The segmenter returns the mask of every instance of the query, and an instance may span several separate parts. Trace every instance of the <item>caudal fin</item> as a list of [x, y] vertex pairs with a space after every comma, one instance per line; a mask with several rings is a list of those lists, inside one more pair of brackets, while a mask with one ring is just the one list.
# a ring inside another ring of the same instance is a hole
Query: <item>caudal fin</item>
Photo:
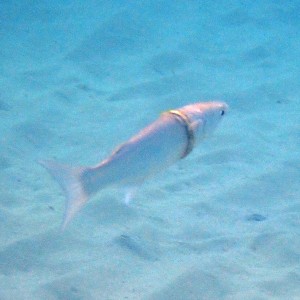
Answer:
[[65, 229], [68, 224], [74, 216], [84, 205], [88, 201], [89, 197], [89, 193], [85, 189], [84, 183], [82, 179], [83, 173], [89, 169], [82, 167], [73, 167], [53, 161], [43, 160], [45, 161], [39, 161], [40, 164], [47, 169], [52, 176], [59, 184], [62, 188], [65, 194], [66, 198], [66, 205], [64, 217], [62, 225], [62, 229]]

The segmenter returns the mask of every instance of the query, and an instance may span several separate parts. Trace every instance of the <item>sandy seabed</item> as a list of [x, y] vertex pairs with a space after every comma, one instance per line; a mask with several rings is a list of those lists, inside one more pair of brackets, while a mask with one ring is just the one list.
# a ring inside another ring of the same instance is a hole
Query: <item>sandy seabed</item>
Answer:
[[[299, 66], [300, 62], [299, 5], [296, 1], [188, 1], [88, 1], [2, 1], [0, 12], [0, 233], [0, 300], [80, 299], [229, 300], [300, 299], [300, 103]], [[107, 156], [114, 147], [157, 118], [162, 111], [198, 101], [211, 99], [225, 100], [230, 106], [230, 112], [216, 133], [200, 145], [185, 159], [143, 185], [139, 190], [135, 200], [129, 207], [122, 202], [123, 190], [107, 188], [94, 197], [63, 233], [59, 229], [64, 208], [64, 195], [47, 172], [36, 162], [40, 159], [54, 159], [74, 165], [94, 165]]]

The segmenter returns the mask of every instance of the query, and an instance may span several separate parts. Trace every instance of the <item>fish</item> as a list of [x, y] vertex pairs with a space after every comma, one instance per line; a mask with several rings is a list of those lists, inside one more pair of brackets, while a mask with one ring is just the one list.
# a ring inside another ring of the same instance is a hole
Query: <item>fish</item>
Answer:
[[71, 166], [52, 160], [42, 160], [38, 162], [48, 171], [61, 187], [65, 195], [66, 200], [66, 204], [62, 226], [63, 231], [73, 218], [91, 198], [104, 188], [111, 186], [123, 187], [126, 191], [124, 200], [127, 204], [133, 199], [139, 186], [147, 179], [161, 172], [178, 161], [184, 158], [190, 154], [197, 144], [214, 131], [228, 110], [228, 106], [225, 102], [215, 101], [199, 102], [187, 105], [177, 109], [173, 109], [162, 113], [158, 119], [140, 131], [127, 141], [116, 147], [108, 157], [94, 166]]

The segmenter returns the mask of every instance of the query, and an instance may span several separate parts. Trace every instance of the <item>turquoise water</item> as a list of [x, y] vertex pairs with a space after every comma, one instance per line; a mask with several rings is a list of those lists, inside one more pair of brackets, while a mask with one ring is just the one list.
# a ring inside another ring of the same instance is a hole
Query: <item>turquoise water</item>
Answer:
[[[69, 300], [90, 299], [227, 300], [300, 299], [300, 203], [300, 88], [299, 84], [300, 22], [298, 1], [65, 1], [2, 1], [0, 5], [0, 230], [0, 300], [32, 299]], [[46, 159], [56, 160], [75, 166], [95, 165], [108, 156], [113, 149], [159, 117], [162, 112], [196, 102], [216, 99], [227, 102], [231, 109], [214, 134], [202, 142], [185, 158], [140, 186], [133, 201], [125, 205], [123, 188], [106, 188], [93, 197], [64, 231], [60, 230], [65, 205], [64, 193], [38, 161]]]

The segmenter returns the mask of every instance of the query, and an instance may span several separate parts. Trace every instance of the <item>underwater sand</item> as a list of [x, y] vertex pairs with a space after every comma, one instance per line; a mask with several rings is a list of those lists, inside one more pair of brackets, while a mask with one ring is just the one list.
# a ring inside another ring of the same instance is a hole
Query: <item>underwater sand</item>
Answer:
[[[0, 300], [126, 299], [171, 300], [231, 300], [300, 299], [300, 102], [299, 67], [300, 63], [299, 4], [295, 1], [188, 1], [89, 1], [39, 1], [2, 1], [0, 12], [0, 233]], [[64, 208], [64, 195], [47, 172], [36, 162], [40, 159], [54, 159], [74, 165], [94, 165], [107, 156], [113, 148], [156, 119], [162, 111], [198, 101], [211, 99], [226, 101], [230, 106], [230, 112], [214, 135], [202, 143], [185, 159], [143, 185], [129, 208], [122, 201], [124, 191], [107, 188], [94, 197], [63, 233], [59, 230]]]

